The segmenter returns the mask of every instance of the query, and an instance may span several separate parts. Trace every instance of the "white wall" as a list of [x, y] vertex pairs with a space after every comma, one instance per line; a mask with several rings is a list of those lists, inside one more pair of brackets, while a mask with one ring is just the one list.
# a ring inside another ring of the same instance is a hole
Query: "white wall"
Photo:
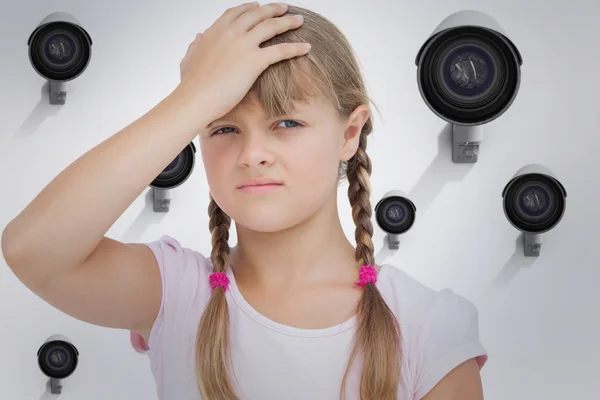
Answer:
[[[325, 14], [345, 31], [359, 55], [372, 94], [385, 119], [376, 114], [376, 132], [368, 147], [374, 164], [373, 204], [390, 188], [408, 192], [419, 208], [418, 221], [395, 254], [380, 253], [378, 261], [392, 263], [434, 288], [448, 287], [473, 300], [480, 309], [481, 339], [491, 355], [483, 373], [486, 400], [600, 398], [600, 341], [600, 303], [597, 230], [600, 220], [597, 197], [600, 174], [597, 97], [600, 90], [597, 69], [600, 64], [600, 3], [594, 0], [549, 1], [535, 0], [444, 0], [399, 1], [377, 0], [329, 1], [306, 0], [298, 4]], [[172, 90], [179, 80], [179, 63], [192, 39], [237, 0], [204, 1], [180, 0], [148, 2], [137, 1], [9, 0], [2, 3], [2, 77], [0, 153], [2, 176], [0, 227], [4, 227], [47, 183], [72, 161], [146, 112]], [[472, 165], [451, 164], [449, 146], [438, 138], [445, 125], [423, 103], [416, 87], [414, 60], [419, 46], [446, 15], [464, 8], [476, 8], [493, 16], [514, 40], [524, 57], [522, 88], [511, 108], [500, 118], [487, 125], [479, 163]], [[50, 334], [63, 333], [73, 340], [81, 353], [79, 369], [65, 383], [62, 399], [156, 399], [148, 360], [131, 349], [127, 331], [100, 328], [72, 319], [49, 306], [24, 287], [2, 261], [0, 381], [3, 399], [45, 399], [45, 378], [37, 367], [36, 350]], [[546, 235], [539, 259], [525, 259], [516, 245], [519, 233], [504, 219], [500, 194], [506, 182], [521, 166], [536, 161], [552, 169], [568, 190], [567, 213], [557, 228]], [[26, 39], [44, 15], [60, 10], [75, 14], [94, 39], [92, 62], [86, 72], [70, 84], [66, 106], [50, 106], [42, 86], [45, 81], [34, 72], [28, 61]], [[112, 227], [107, 235], [123, 241], [151, 241], [163, 234], [175, 235], [183, 244], [208, 253], [207, 186], [200, 162], [191, 178], [174, 192], [173, 209], [166, 215], [154, 215], [142, 194]], [[340, 206], [347, 235], [353, 238], [353, 225], [344, 186], [340, 191]], [[376, 229], [375, 242], [383, 249], [383, 233]]]

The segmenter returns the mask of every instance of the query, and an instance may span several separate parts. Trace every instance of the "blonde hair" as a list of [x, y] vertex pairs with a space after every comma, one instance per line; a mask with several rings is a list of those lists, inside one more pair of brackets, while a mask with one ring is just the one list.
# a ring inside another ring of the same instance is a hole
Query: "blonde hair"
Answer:
[[[285, 42], [308, 42], [313, 46], [307, 55], [280, 62], [269, 67], [258, 77], [245, 99], [254, 96], [270, 117], [285, 115], [294, 110], [294, 101], [307, 101], [317, 92], [327, 98], [337, 109], [341, 118], [348, 117], [357, 106], [370, 103], [357, 60], [347, 39], [329, 20], [318, 14], [300, 7], [290, 5], [287, 14], [302, 14], [305, 20], [301, 27], [276, 36], [260, 46], [264, 47]], [[396, 400], [400, 378], [401, 354], [401, 337], [398, 322], [373, 282], [364, 287], [362, 296], [356, 308], [357, 330], [348, 366], [341, 385], [340, 396], [343, 400], [351, 365], [360, 354], [363, 360], [363, 370], [360, 385], [360, 400]], [[203, 397], [208, 400], [237, 400], [230, 378], [229, 317], [225, 293], [220, 286], [214, 290], [200, 322], [197, 335], [196, 360], [198, 387]], [[348, 193], [355, 225], [356, 259], [360, 265], [375, 265], [370, 188], [371, 161], [366, 152], [367, 137], [374, 128], [370, 117], [361, 130], [358, 150], [348, 162], [340, 164], [340, 179], [346, 178], [349, 184]], [[229, 265], [229, 232], [231, 220], [211, 197], [208, 210], [210, 218], [209, 227], [212, 237], [211, 258], [214, 272], [225, 272]]]

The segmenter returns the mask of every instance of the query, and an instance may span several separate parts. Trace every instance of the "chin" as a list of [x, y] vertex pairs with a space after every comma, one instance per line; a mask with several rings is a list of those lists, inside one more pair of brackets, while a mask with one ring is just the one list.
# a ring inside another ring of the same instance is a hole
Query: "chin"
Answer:
[[231, 217], [235, 222], [236, 225], [245, 229], [256, 232], [265, 233], [273, 233], [285, 230], [301, 223], [308, 218], [309, 210], [305, 209], [304, 213], [298, 213], [296, 207], [278, 208], [273, 204], [269, 204], [265, 203], [264, 205], [245, 206], [233, 211]]
[[285, 217], [283, 215], [280, 216], [273, 212], [272, 207], [270, 210], [266, 210], [263, 212], [256, 210], [247, 210], [233, 219], [237, 225], [251, 231], [263, 233], [272, 233], [281, 231], [290, 228], [300, 221], [296, 221], [297, 217], [288, 213]]

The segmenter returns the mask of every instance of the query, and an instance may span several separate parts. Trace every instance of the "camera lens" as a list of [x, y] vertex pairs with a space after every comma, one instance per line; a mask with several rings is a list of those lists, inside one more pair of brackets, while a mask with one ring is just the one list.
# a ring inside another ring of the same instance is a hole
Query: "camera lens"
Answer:
[[419, 78], [423, 95], [428, 104], [439, 114], [452, 121], [472, 124], [486, 122], [497, 117], [508, 108], [516, 94], [519, 83], [519, 70], [518, 59], [506, 41], [490, 31], [482, 28], [469, 26], [449, 30], [436, 37], [424, 55]]
[[173, 188], [180, 185], [187, 180], [193, 170], [195, 161], [195, 148], [191, 142], [166, 168], [165, 168], [151, 184], [150, 186], [160, 189], [166, 189]]
[[439, 69], [440, 75], [441, 89], [449, 102], [455, 102], [460, 105], [482, 101], [487, 101], [486, 97], [490, 92], [494, 84], [498, 82], [496, 71], [496, 63], [491, 54], [482, 46], [478, 46], [466, 44], [458, 46], [448, 52], [442, 61]]
[[517, 196], [519, 204], [517, 209], [524, 215], [531, 218], [538, 218], [543, 216], [550, 208], [550, 201], [551, 197], [546, 188], [540, 185], [530, 185], [522, 190]]
[[56, 348], [47, 353], [47, 360], [49, 364], [53, 369], [57, 369], [59, 370], [65, 367], [67, 364], [69, 356], [68, 356], [67, 352], [60, 348]]
[[42, 61], [47, 67], [61, 67], [63, 68], [74, 60], [79, 49], [79, 46], [73, 37], [64, 32], [56, 32], [48, 35], [45, 41], [41, 45], [44, 51]]
[[61, 341], [55, 341], [47, 344], [42, 348], [38, 358], [40, 367], [44, 374], [47, 376], [55, 378], [64, 378], [70, 375], [75, 369], [77, 365], [77, 355], [73, 347], [68, 343]]
[[33, 66], [41, 75], [51, 80], [61, 81], [73, 79], [82, 73], [88, 65], [90, 58], [90, 46], [83, 32], [73, 25], [62, 22], [56, 22], [44, 26], [36, 33], [30, 46], [30, 55]]
[[166, 175], [171, 173], [175, 171], [180, 167], [182, 160], [182, 155], [180, 154], [164, 169], [162, 173]]
[[385, 200], [377, 207], [376, 218], [380, 226], [385, 232], [393, 234], [400, 234], [409, 230], [415, 221], [415, 215], [413, 206], [405, 199], [400, 197], [391, 197]]
[[553, 180], [544, 175], [538, 174], [532, 174], [523, 177], [514, 183], [505, 194], [504, 201], [504, 206], [509, 219], [517, 228], [529, 233], [541, 233], [551, 229], [560, 221], [565, 208], [563, 193]]

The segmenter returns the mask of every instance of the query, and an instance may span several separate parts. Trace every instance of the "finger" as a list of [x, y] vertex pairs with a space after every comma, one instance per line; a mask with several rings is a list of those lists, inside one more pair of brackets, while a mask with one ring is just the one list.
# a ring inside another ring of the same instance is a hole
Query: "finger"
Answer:
[[251, 9], [256, 7], [257, 9], [259, 6], [258, 1], [244, 3], [238, 6], [232, 7], [228, 9], [215, 21], [215, 25], [220, 25], [227, 26], [234, 22], [238, 17], [246, 12]]
[[280, 16], [287, 12], [288, 6], [282, 3], [270, 3], [259, 7], [251, 8], [237, 18], [233, 23], [236, 28], [245, 32], [249, 31], [260, 23], [270, 18]]
[[283, 43], [263, 48], [260, 50], [267, 64], [271, 65], [283, 60], [289, 59], [307, 54], [310, 50], [310, 44], [306, 43]]
[[202, 38], [203, 33], [201, 32], [197, 34], [195, 39], [190, 44], [187, 49], [184, 57], [188, 57], [192, 50], [195, 46]]
[[291, 29], [295, 29], [299, 27], [303, 24], [303, 17], [300, 15], [286, 15], [284, 16], [265, 20], [253, 28], [250, 32], [253, 42], [262, 43], [275, 36], [283, 33]]
[[190, 47], [197, 43], [202, 39], [203, 33], [201, 32], [197, 34], [195, 38], [190, 45]]

